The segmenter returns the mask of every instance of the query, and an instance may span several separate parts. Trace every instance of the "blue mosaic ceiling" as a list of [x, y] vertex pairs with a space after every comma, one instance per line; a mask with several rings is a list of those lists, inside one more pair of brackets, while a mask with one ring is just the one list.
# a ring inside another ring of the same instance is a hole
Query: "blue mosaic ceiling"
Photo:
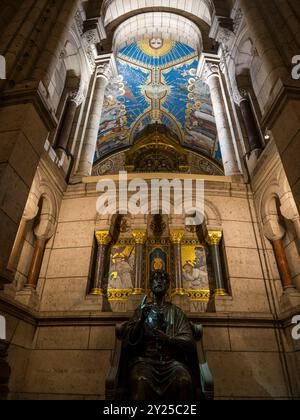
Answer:
[[190, 47], [182, 43], [169, 40], [162, 41], [158, 39], [153, 41], [145, 40], [129, 45], [118, 52], [117, 63], [119, 76], [107, 87], [95, 158], [96, 161], [109, 154], [132, 144], [137, 136], [147, 125], [157, 123], [167, 125], [180, 139], [183, 146], [195, 150], [221, 162], [221, 157], [219, 145], [216, 139], [217, 134], [208, 86], [203, 82], [195, 77], [199, 58], [197, 53]]

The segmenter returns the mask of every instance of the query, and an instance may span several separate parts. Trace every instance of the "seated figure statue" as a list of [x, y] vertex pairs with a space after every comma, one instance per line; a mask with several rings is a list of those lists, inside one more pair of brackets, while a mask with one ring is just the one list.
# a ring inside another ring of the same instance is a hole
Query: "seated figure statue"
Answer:
[[199, 384], [200, 372], [196, 350], [196, 343], [194, 339], [191, 324], [182, 310], [176, 306], [165, 301], [165, 296], [170, 284], [169, 276], [165, 271], [159, 270], [152, 273], [150, 284], [154, 297], [153, 302], [147, 304], [146, 297], [136, 311], [133, 319], [127, 323], [123, 333], [123, 346], [127, 354], [127, 383], [130, 400], [159, 400], [172, 401], [177, 400], [186, 401], [200, 399], [204, 396], [199, 394]]

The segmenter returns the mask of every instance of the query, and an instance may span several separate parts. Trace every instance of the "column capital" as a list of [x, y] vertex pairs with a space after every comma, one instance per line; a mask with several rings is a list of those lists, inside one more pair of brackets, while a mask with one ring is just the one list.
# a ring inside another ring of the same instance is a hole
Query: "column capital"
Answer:
[[246, 89], [240, 88], [236, 87], [234, 87], [233, 96], [234, 101], [239, 107], [241, 103], [241, 102], [250, 100], [249, 99], [248, 92]]
[[216, 230], [212, 231], [208, 231], [206, 237], [206, 241], [209, 246], [219, 246], [221, 241], [223, 237], [223, 232], [220, 230]]
[[197, 72], [198, 77], [201, 78], [205, 79], [207, 83], [211, 77], [220, 77], [220, 60], [219, 56], [214, 54], [205, 53], [201, 55]]
[[98, 78], [106, 78], [109, 82], [113, 77], [117, 76], [117, 68], [115, 59], [113, 54], [105, 54], [105, 55], [97, 57], [96, 60], [96, 73]]
[[173, 244], [179, 244], [181, 243], [185, 233], [185, 231], [181, 229], [171, 229], [170, 232], [171, 240]]
[[145, 230], [133, 230], [132, 233], [132, 235], [134, 239], [136, 244], [142, 244], [142, 246], [145, 242], [147, 237], [147, 231]]
[[108, 245], [111, 241], [112, 237], [111, 239], [110, 231], [106, 231], [108, 230], [104, 231], [97, 231], [96, 230], [95, 235], [98, 245]]
[[85, 95], [82, 89], [76, 89], [78, 90], [74, 90], [70, 91], [69, 96], [70, 103], [71, 102], [73, 102], [76, 106], [77, 107], [81, 105], [85, 98]]
[[266, 217], [264, 221], [263, 222], [263, 232], [266, 238], [270, 240], [272, 242], [280, 240], [285, 236], [285, 229], [280, 225], [278, 216], [276, 215], [271, 215], [267, 217]]

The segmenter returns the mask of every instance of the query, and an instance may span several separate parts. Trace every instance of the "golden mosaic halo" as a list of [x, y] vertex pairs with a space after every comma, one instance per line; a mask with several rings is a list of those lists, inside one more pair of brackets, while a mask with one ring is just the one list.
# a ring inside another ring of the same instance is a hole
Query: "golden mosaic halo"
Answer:
[[151, 47], [150, 43], [151, 39], [144, 39], [138, 42], [138, 44], [139, 48], [146, 54], [152, 57], [160, 57], [165, 55], [169, 53], [173, 48], [175, 44], [175, 41], [171, 40], [172, 39], [163, 40], [163, 46], [157, 49]]

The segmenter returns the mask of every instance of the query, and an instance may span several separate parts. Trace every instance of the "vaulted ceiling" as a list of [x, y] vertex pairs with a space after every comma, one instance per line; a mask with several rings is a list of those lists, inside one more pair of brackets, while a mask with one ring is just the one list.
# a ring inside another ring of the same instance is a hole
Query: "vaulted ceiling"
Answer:
[[169, 128], [180, 140], [183, 146], [197, 151], [213, 159], [221, 160], [216, 129], [208, 86], [196, 77], [196, 71], [200, 54], [193, 48], [181, 42], [168, 39], [155, 38], [151, 39], [144, 38], [139, 41], [126, 46], [120, 50], [117, 56], [117, 63], [119, 75], [107, 88], [95, 159], [97, 160], [111, 153], [131, 145], [146, 126], [152, 124], [162, 124]]

